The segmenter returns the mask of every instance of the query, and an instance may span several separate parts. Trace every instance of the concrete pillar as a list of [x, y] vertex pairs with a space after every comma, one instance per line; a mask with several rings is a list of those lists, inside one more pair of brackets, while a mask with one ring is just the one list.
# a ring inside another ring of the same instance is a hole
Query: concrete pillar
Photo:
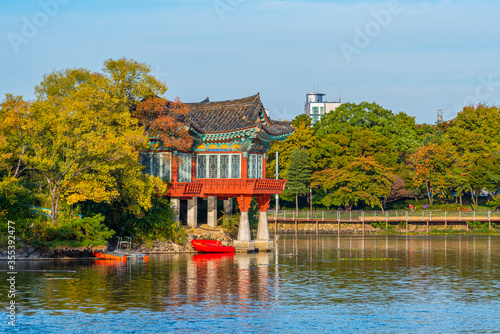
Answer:
[[241, 212], [241, 216], [239, 225], [238, 236], [238, 241], [250, 241], [251, 239], [250, 229], [249, 225], [249, 221], [248, 212]]
[[169, 200], [171, 201], [171, 206], [174, 212], [174, 219], [176, 222], [180, 221], [180, 198], [178, 197], [173, 197]]
[[270, 195], [263, 195], [261, 196], [257, 196], [257, 202], [259, 206], [259, 221], [257, 233], [257, 237], [255, 241], [255, 248], [259, 251], [265, 251], [265, 252], [273, 250], [273, 241], [269, 237], [269, 232], [267, 214], [267, 210], [269, 206], [270, 199]]
[[238, 197], [238, 201], [241, 213], [237, 240], [233, 240], [233, 244], [237, 252], [251, 252], [255, 251], [255, 242], [251, 239], [251, 235], [250, 231], [248, 211], [250, 206], [251, 201], [251, 197], [241, 195]]
[[207, 223], [210, 227], [215, 228], [217, 227], [217, 197], [215, 196], [208, 196], [207, 201]]
[[223, 201], [224, 203], [224, 211], [226, 215], [232, 215], [233, 213], [233, 198], [229, 198], [229, 199]]
[[192, 227], [196, 228], [197, 226], [197, 216], [198, 212], [197, 211], [198, 205], [197, 200], [199, 200], [195, 197], [188, 200], [188, 215], [187, 219], [188, 227]]
[[269, 240], [269, 232], [268, 225], [267, 212], [260, 211], [259, 214], [259, 221], [257, 235], [257, 240]]

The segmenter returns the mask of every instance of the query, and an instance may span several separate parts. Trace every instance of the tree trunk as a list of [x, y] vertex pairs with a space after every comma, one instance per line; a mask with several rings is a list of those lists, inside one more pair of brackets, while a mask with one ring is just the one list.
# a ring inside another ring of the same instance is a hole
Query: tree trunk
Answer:
[[[478, 202], [480, 191], [478, 188], [476, 192], [475, 190], [473, 193], [473, 198], [475, 206], [475, 211], [479, 210], [478, 209]], [[475, 197], [474, 195], [475, 193]]]
[[461, 195], [459, 196], [460, 200], [460, 206], [464, 205], [462, 203], [462, 196]]
[[61, 191], [57, 191], [57, 186], [51, 184], [50, 180], [47, 181], [49, 181], [49, 185], [51, 200], [51, 218], [54, 225], [57, 226], [58, 214], [58, 208], [60, 200], [61, 195]]
[[296, 217], [298, 217], [298, 193], [296, 193]]
[[54, 195], [51, 194], [51, 218], [53, 222], [54, 225], [57, 226], [58, 214], [58, 207], [60, 199], [60, 196]]
[[429, 206], [432, 206], [433, 202], [433, 196], [429, 188], [429, 185], [427, 181], [426, 184], [426, 189], [428, 197], [429, 202]]

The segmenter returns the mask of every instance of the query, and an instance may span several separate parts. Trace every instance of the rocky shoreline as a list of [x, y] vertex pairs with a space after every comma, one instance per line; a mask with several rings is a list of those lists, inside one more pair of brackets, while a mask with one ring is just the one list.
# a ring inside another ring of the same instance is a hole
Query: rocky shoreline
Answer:
[[[156, 241], [149, 243], [138, 245], [132, 245], [131, 250], [148, 254], [164, 254], [187, 253], [196, 253], [190, 242], [192, 239], [206, 239], [219, 240], [224, 245], [231, 245], [232, 239], [228, 233], [218, 228], [211, 228], [206, 225], [201, 226], [187, 231], [187, 240], [185, 244], [181, 245], [167, 241]], [[93, 251], [99, 251], [114, 250], [117, 244], [108, 244], [108, 246], [74, 248], [70, 247], [44, 248], [37, 248], [19, 241], [16, 249], [15, 260], [33, 260], [56, 259], [73, 259], [94, 258]], [[0, 248], [0, 260], [9, 260], [7, 248]]]

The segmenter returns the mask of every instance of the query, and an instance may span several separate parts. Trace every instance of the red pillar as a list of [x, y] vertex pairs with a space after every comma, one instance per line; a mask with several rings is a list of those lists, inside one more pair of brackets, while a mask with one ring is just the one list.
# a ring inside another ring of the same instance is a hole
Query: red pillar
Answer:
[[259, 211], [262, 212], [267, 212], [270, 203], [270, 199], [271, 195], [258, 195], [260, 196], [256, 196], [257, 202], [259, 207]]
[[266, 157], [264, 153], [262, 156], [262, 179], [266, 179]]
[[178, 156], [174, 156], [173, 152], [170, 157], [171, 161], [171, 178], [172, 176], [171, 182], [174, 183], [178, 182], [178, 174], [179, 158]]
[[198, 179], [195, 178], [197, 177], [196, 172], [196, 157], [197, 157], [195, 153], [192, 154], [191, 165], [191, 181], [194, 182]]
[[246, 157], [245, 157], [243, 153], [241, 155], [241, 179], [247, 179], [248, 175], [248, 162]]

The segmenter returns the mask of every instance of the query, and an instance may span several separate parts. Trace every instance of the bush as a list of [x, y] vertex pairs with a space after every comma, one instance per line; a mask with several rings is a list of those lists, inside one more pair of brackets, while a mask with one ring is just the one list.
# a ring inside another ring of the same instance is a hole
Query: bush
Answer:
[[38, 237], [35, 237], [34, 243], [44, 246], [51, 247], [64, 246], [73, 247], [102, 246], [107, 244], [107, 240], [111, 238], [115, 232], [107, 228], [104, 223], [105, 217], [99, 214], [92, 217], [75, 218], [65, 221], [60, 221], [58, 227], [49, 222], [45, 224], [38, 224], [35, 228]]
[[174, 219], [174, 213], [168, 200], [164, 197], [154, 196], [152, 200], [153, 201], [153, 205], [151, 209], [140, 217], [135, 216], [131, 214], [126, 221], [123, 231], [127, 235], [137, 238], [144, 242], [159, 241], [170, 241], [182, 244], [186, 242], [187, 237], [185, 232], [180, 223]]
[[467, 222], [468, 225], [471, 230], [475, 233], [488, 234], [494, 232], [494, 231], [496, 228], [496, 224], [492, 223], [491, 222], [492, 230], [489, 229], [489, 223], [487, 222], [481, 223], [483, 222]]
[[237, 238], [239, 225], [241, 214], [237, 214], [231, 215], [223, 214], [223, 215], [218, 221], [218, 225], [228, 233], [233, 239]]

